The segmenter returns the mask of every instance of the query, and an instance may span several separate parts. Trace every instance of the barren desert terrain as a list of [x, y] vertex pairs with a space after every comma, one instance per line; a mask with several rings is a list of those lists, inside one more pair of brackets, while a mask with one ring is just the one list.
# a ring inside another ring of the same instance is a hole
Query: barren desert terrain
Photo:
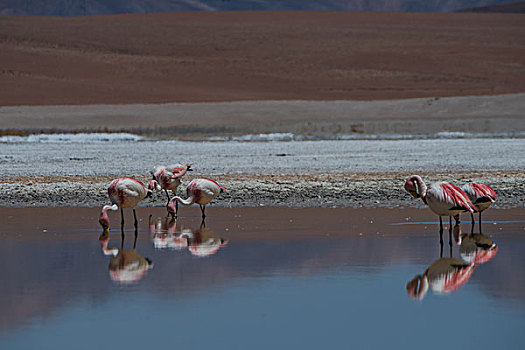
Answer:
[[367, 100], [502, 94], [525, 92], [525, 22], [522, 14], [317, 12], [213, 12], [102, 16], [66, 18], [48, 17], [0, 17], [0, 83], [2, 87], [0, 105], [75, 105], [260, 100]]

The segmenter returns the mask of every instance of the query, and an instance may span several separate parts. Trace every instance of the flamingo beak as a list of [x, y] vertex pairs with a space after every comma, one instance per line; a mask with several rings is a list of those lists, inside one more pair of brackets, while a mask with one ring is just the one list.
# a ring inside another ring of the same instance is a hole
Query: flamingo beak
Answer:
[[415, 191], [409, 191], [409, 192], [413, 197], [414, 198], [418, 198], [420, 197], [418, 193]]

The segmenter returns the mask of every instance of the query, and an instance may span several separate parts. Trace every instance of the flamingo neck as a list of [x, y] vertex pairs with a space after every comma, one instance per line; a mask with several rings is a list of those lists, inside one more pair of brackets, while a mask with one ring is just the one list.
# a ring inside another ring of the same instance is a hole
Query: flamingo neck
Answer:
[[426, 204], [427, 204], [426, 195], [427, 187], [426, 185], [420, 176], [416, 175], [415, 175], [410, 178], [410, 180], [411, 180], [415, 183], [418, 193], [421, 197], [422, 201]]
[[104, 229], [109, 228], [109, 218], [107, 212], [109, 210], [117, 210], [118, 208], [119, 207], [115, 204], [111, 205], [107, 205], [103, 206], [99, 219], [99, 222], [100, 224]]
[[177, 201], [182, 204], [188, 206], [186, 205], [190, 205], [194, 203], [194, 196], [191, 196], [186, 199], [184, 199], [178, 196], [176, 196], [172, 198], [172, 201], [176, 200]]
[[175, 215], [176, 211], [176, 208], [174, 203], [175, 199], [175, 197], [172, 197], [169, 202], [167, 208], [169, 214], [174, 215]]
[[148, 185], [148, 189], [157, 192], [162, 190], [160, 189], [162, 189], [157, 180], [151, 180], [149, 184]]
[[462, 234], [461, 229], [459, 223], [456, 223], [453, 229], [453, 234], [454, 240], [457, 245], [461, 245], [464, 235]]
[[408, 283], [406, 288], [408, 293], [410, 297], [416, 300], [422, 300], [428, 291], [429, 285], [428, 279], [425, 271], [425, 274], [421, 275], [417, 275], [413, 280]]

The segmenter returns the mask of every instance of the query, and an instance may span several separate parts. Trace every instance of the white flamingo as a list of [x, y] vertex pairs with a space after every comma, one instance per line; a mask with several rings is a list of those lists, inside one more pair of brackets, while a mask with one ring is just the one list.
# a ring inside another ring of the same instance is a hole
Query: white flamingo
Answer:
[[[469, 198], [476, 208], [476, 210], [479, 214], [479, 231], [481, 234], [481, 213], [490, 207], [492, 203], [494, 203], [497, 198], [495, 191], [489, 186], [485, 184], [479, 183], [468, 183], [462, 186], [462, 190], [469, 196]], [[473, 213], [471, 213], [471, 233], [473, 233], [474, 229], [475, 222]]]
[[166, 194], [167, 198], [167, 205], [169, 204], [170, 198], [168, 190], [172, 191], [173, 195], [176, 195], [176, 190], [181, 184], [181, 178], [185, 175], [187, 171], [192, 171], [191, 166], [193, 164], [174, 164], [176, 165], [164, 166], [158, 166], [154, 168], [151, 172], [153, 179], [150, 183], [148, 187], [150, 190], [154, 190], [159, 191], [164, 190]]
[[406, 181], [404, 186], [405, 190], [411, 194], [415, 198], [421, 198], [425, 204], [427, 204], [432, 211], [439, 216], [440, 224], [440, 241], [442, 242], [443, 225], [442, 216], [450, 216], [449, 227], [449, 235], [452, 236], [451, 218], [454, 217], [459, 224], [459, 214], [466, 211], [473, 213], [476, 209], [468, 197], [467, 194], [454, 184], [443, 182], [431, 184], [428, 188], [420, 176], [416, 175], [411, 175]]
[[170, 201], [168, 205], [168, 211], [173, 215], [177, 216], [177, 209], [174, 204], [174, 202], [179, 202], [184, 205], [187, 206], [191, 205], [195, 203], [199, 204], [202, 212], [202, 217], [203, 221], [205, 217], [205, 206], [211, 202], [216, 197], [226, 189], [215, 181], [208, 179], [194, 179], [187, 185], [187, 199], [184, 199], [178, 196], [174, 196]]
[[152, 193], [150, 189], [149, 191], [142, 182], [133, 178], [117, 178], [111, 182], [108, 188], [108, 195], [113, 205], [107, 205], [103, 207], [100, 215], [99, 222], [106, 231], [109, 227], [109, 218], [107, 214], [107, 210], [117, 210], [119, 207], [121, 211], [121, 228], [123, 231], [124, 225], [124, 221], [123, 208], [132, 208], [133, 210], [135, 228], [137, 228], [138, 223], [135, 210], [137, 204]]

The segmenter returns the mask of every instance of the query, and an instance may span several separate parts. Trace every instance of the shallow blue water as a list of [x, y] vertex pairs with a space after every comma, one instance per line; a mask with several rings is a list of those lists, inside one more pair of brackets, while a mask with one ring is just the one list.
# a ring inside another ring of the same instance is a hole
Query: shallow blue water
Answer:
[[[230, 235], [228, 244], [208, 257], [197, 257], [187, 249], [155, 249], [146, 228], [139, 230], [136, 248], [140, 255], [151, 259], [155, 265], [140, 280], [130, 284], [122, 284], [111, 280], [108, 270], [109, 257], [102, 254], [97, 231], [87, 229], [80, 223], [77, 228], [49, 229], [52, 240], [23, 231], [0, 234], [0, 257], [6, 270], [3, 274], [1, 288], [0, 349], [78, 349], [122, 347], [142, 349], [153, 347], [240, 349], [299, 348], [308, 349], [331, 348], [436, 348], [524, 349], [525, 341], [521, 331], [525, 328], [524, 257], [525, 242], [523, 224], [511, 223], [492, 224], [490, 236], [498, 246], [498, 254], [491, 260], [478, 266], [468, 281], [453, 293], [441, 294], [429, 291], [422, 300], [410, 299], [405, 288], [405, 284], [439, 258], [439, 245], [434, 234], [377, 236], [375, 226], [372, 233], [327, 238], [325, 233], [339, 230], [346, 225], [344, 220], [312, 228], [315, 233], [301, 238], [268, 239], [247, 228], [242, 236]], [[120, 233], [111, 231], [110, 246], [120, 247]], [[129, 250], [133, 244], [133, 230], [127, 230], [124, 247]], [[220, 222], [215, 227], [208, 221], [207, 228], [212, 232], [223, 231]], [[453, 246], [452, 256], [459, 257], [458, 247]], [[449, 247], [446, 239], [444, 255], [449, 257]]]

